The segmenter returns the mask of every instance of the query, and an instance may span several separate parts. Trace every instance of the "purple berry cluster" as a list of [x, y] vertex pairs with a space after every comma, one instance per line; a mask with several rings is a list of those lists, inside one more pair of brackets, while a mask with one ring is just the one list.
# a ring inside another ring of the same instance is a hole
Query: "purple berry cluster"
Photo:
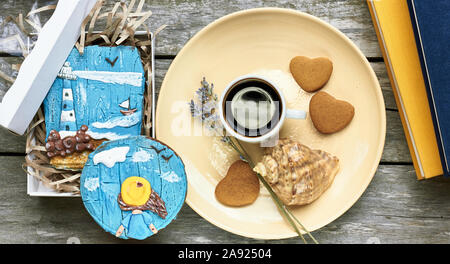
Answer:
[[93, 150], [95, 149], [94, 145], [90, 142], [92, 138], [86, 133], [88, 128], [85, 124], [77, 131], [75, 136], [68, 136], [62, 139], [58, 131], [54, 130], [50, 131], [45, 147], [47, 151], [47, 156], [50, 158], [60, 155], [58, 156], [64, 157], [71, 154], [75, 152], [81, 152], [85, 150]]

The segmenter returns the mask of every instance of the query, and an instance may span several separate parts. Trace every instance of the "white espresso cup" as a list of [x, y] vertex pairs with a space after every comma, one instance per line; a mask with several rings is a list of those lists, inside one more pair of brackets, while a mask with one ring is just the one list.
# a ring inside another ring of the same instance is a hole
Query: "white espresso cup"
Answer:
[[220, 120], [228, 134], [242, 141], [253, 143], [257, 143], [269, 141], [277, 136], [286, 118], [301, 119], [305, 119], [307, 113], [302, 110], [294, 110], [286, 108], [286, 100], [280, 88], [272, 82], [261, 76], [253, 75], [245, 75], [237, 78], [230, 83], [225, 89], [221, 95], [219, 102]]

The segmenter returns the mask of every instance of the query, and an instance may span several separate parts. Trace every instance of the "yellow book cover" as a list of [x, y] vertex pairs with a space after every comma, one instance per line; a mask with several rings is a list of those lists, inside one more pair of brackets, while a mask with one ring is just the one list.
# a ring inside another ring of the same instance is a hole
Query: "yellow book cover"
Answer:
[[425, 179], [444, 174], [440, 160], [439, 152], [436, 139], [425, 85], [423, 77], [407, 3], [406, 1], [394, 0], [367, 0], [372, 19], [377, 35], [386, 65], [407, 141], [418, 179]]

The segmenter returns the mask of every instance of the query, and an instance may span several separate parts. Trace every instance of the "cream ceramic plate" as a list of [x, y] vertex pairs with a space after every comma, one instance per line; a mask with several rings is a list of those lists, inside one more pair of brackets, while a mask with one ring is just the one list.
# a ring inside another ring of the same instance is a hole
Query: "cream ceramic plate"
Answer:
[[[224, 175], [227, 167], [234, 158], [222, 151], [219, 140], [203, 135], [191, 121], [188, 103], [200, 85], [203, 76], [215, 85], [215, 91], [219, 95], [227, 84], [240, 75], [258, 72], [277, 77], [273, 70], [279, 71], [284, 83], [289, 82], [289, 63], [291, 58], [298, 55], [313, 57], [326, 56], [333, 61], [334, 69], [330, 80], [323, 90], [354, 105], [356, 114], [350, 125], [340, 132], [326, 136], [319, 134], [313, 127], [309, 118], [305, 120], [287, 120], [282, 129], [281, 136], [291, 136], [309, 147], [325, 150], [339, 157], [341, 168], [332, 185], [320, 198], [309, 205], [292, 208], [294, 213], [311, 232], [326, 225], [341, 215], [353, 205], [365, 190], [374, 175], [382, 153], [385, 137], [385, 106], [377, 78], [363, 54], [346, 36], [328, 24], [314, 17], [297, 11], [273, 8], [263, 8], [242, 11], [225, 16], [210, 24], [194, 36], [179, 53], [168, 70], [160, 91], [156, 114], [156, 137], [174, 148], [185, 162], [189, 185], [186, 201], [198, 214], [219, 227], [242, 236], [266, 239], [274, 239], [292, 237], [296, 234], [280, 215], [266, 190], [262, 186], [260, 195], [253, 205], [240, 208], [225, 207], [215, 199], [214, 190], [217, 183]], [[310, 96], [298, 90], [287, 92], [288, 105], [307, 110]], [[255, 160], [262, 155], [257, 145], [246, 145]]]

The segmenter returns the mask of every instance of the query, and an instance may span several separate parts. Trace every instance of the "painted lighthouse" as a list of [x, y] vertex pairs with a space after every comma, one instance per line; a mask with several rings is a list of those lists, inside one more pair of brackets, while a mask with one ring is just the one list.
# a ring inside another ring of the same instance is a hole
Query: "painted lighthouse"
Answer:
[[76, 76], [72, 74], [72, 70], [70, 66], [70, 62], [65, 62], [64, 66], [61, 69], [58, 75], [63, 80], [62, 95], [62, 100], [60, 122], [60, 131], [77, 131], [76, 119], [73, 96], [73, 92], [71, 86], [71, 80], [75, 80]]

